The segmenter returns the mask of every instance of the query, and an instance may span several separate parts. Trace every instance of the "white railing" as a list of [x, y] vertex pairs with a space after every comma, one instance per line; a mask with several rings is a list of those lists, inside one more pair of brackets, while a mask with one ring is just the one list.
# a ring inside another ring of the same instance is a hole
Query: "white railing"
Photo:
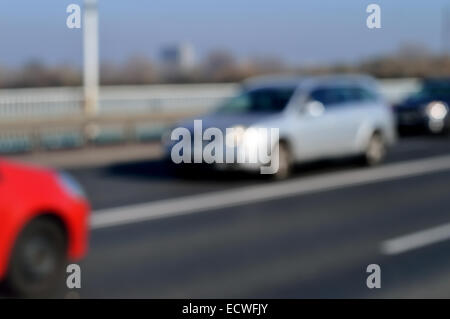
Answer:
[[[104, 141], [139, 141], [149, 138], [157, 138], [164, 128], [172, 122], [187, 116], [201, 113], [211, 109], [222, 100], [235, 94], [238, 89], [238, 84], [190, 84], [184, 85], [115, 86], [102, 87], [100, 91], [99, 114], [93, 118], [87, 118], [82, 115], [83, 93], [81, 88], [44, 88], [0, 90], [0, 152], [15, 152], [46, 148], [77, 147]], [[419, 81], [415, 79], [394, 79], [380, 81], [380, 90], [388, 102], [395, 103], [419, 88]]]
[[[129, 86], [110, 86], [102, 87], [100, 91], [99, 106], [101, 114], [122, 113], [151, 113], [185, 111], [198, 111], [207, 110], [234, 93], [238, 86], [234, 84], [191, 84], [187, 85], [163, 85]], [[40, 118], [66, 116], [81, 114], [83, 97], [81, 88], [65, 88], [16, 89], [0, 90], [0, 120], [27, 118]]]
[[[233, 95], [238, 88], [237, 84], [183, 84], [179, 85], [154, 85], [132, 86], [106, 86], [101, 88], [99, 104], [101, 114], [120, 113], [150, 113], [188, 111], [204, 111], [210, 109], [222, 100]], [[44, 88], [0, 90], [0, 120], [27, 118], [41, 118], [67, 116], [81, 114], [83, 97], [81, 88], [64, 88]], [[380, 89], [388, 101], [395, 103], [418, 88], [418, 79], [393, 79], [380, 81]]]

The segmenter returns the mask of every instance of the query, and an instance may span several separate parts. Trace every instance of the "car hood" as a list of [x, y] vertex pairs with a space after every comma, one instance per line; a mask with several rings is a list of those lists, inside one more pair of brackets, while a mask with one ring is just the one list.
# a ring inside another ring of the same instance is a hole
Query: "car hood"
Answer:
[[411, 110], [424, 108], [425, 106], [434, 101], [441, 101], [445, 103], [450, 104], [450, 100], [447, 98], [441, 98], [438, 96], [431, 98], [411, 98], [407, 99], [401, 103], [394, 106], [395, 109], [400, 111], [407, 110]]
[[54, 175], [54, 172], [49, 169], [38, 166], [28, 164], [24, 164], [19, 162], [11, 161], [3, 159], [0, 159], [0, 176], [6, 179], [18, 179], [22, 177], [26, 180], [28, 178], [49, 178]]
[[224, 132], [227, 128], [231, 128], [237, 126], [241, 126], [248, 127], [257, 124], [257, 123], [271, 119], [279, 115], [281, 113], [259, 113], [237, 114], [212, 113], [203, 116], [189, 119], [178, 123], [175, 127], [181, 127], [186, 128], [192, 133], [194, 129], [194, 120], [202, 120], [202, 126], [203, 130], [210, 128], [217, 128]]

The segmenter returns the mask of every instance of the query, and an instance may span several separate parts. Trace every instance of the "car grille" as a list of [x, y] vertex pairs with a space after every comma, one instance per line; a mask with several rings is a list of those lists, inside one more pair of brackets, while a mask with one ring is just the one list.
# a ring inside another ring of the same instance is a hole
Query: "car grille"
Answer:
[[397, 112], [398, 120], [402, 123], [410, 123], [419, 121], [423, 119], [424, 117], [420, 110], [403, 110]]

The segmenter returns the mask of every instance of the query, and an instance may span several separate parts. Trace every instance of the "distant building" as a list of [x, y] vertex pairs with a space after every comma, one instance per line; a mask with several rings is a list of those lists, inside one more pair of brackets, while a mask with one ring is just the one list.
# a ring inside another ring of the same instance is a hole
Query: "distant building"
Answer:
[[161, 62], [163, 67], [170, 70], [187, 70], [192, 69], [195, 65], [195, 51], [192, 45], [185, 43], [183, 44], [175, 45], [164, 47], [161, 51], [160, 56]]

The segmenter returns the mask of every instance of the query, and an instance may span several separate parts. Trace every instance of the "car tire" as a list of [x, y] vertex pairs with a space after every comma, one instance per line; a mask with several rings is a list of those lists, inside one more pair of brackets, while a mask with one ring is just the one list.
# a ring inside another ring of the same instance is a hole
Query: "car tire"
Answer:
[[385, 158], [387, 149], [386, 142], [382, 135], [377, 132], [372, 135], [368, 142], [364, 153], [361, 157], [361, 163], [365, 166], [375, 166], [383, 162]]
[[293, 164], [292, 155], [290, 150], [286, 143], [282, 142], [278, 144], [279, 153], [278, 160], [279, 161], [278, 166], [278, 171], [272, 175], [272, 179], [275, 180], [283, 180], [289, 177], [292, 173]]
[[65, 233], [60, 224], [52, 219], [44, 217], [33, 219], [22, 231], [16, 241], [12, 252], [5, 283], [8, 291], [13, 297], [36, 298], [50, 297], [53, 292], [64, 282], [65, 267], [67, 263], [66, 258], [67, 247]]

